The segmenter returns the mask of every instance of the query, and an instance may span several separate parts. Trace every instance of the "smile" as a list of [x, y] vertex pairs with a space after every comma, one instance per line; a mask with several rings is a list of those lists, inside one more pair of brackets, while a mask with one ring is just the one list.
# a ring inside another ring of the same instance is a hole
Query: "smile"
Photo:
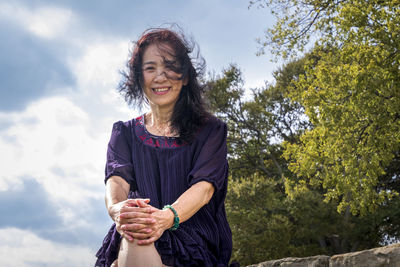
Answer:
[[166, 88], [153, 88], [153, 91], [158, 92], [164, 92], [169, 90], [171, 88], [168, 87], [164, 87]]
[[158, 95], [162, 95], [166, 94], [170, 91], [171, 87], [165, 87], [161, 88], [152, 88], [154, 94]]

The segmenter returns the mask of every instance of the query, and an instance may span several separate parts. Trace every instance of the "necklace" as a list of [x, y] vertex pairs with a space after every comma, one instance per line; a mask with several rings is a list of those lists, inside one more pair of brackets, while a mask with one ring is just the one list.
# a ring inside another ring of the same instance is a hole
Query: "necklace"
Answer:
[[168, 125], [164, 127], [157, 126], [153, 126], [156, 131], [160, 134], [158, 135], [165, 136], [171, 136], [171, 127]]
[[156, 135], [168, 137], [174, 137], [175, 135], [172, 131], [171, 132], [172, 128], [169, 121], [164, 124], [166, 125], [162, 126], [160, 125], [156, 126], [153, 122], [153, 125], [150, 125], [150, 118], [147, 118], [151, 115], [150, 114], [146, 114], [145, 117], [145, 126], [146, 124], [148, 129], [150, 126], [150, 128], [156, 131]]

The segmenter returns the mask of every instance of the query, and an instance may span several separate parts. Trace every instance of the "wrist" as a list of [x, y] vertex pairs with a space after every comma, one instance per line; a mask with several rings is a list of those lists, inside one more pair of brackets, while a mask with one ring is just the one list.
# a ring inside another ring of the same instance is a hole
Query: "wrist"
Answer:
[[177, 211], [170, 205], [165, 205], [163, 209], [163, 211], [164, 211], [168, 212], [169, 216], [169, 221], [168, 228], [165, 229], [176, 230], [179, 226], [179, 217]]
[[118, 213], [117, 204], [113, 204], [109, 206], [108, 209], [108, 213], [111, 219], [115, 222], [116, 222], [116, 218], [118, 215]]
[[165, 227], [165, 231], [166, 230], [172, 227], [174, 222], [174, 213], [169, 209], [164, 209], [162, 210], [166, 217], [166, 223], [164, 229]]

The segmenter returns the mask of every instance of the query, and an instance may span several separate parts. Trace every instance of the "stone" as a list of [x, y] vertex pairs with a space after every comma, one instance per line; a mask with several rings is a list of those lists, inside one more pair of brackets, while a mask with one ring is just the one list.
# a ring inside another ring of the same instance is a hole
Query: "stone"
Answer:
[[269, 261], [261, 263], [254, 265], [249, 265], [252, 267], [288, 267], [286, 266], [295, 267], [329, 267], [329, 262], [330, 256], [320, 255], [319, 256], [315, 256], [302, 258], [296, 258], [292, 257], [276, 260]]
[[268, 261], [253, 265], [249, 265], [249, 267], [400, 267], [400, 243], [392, 245], [361, 251], [336, 255], [331, 257], [323, 255], [303, 258], [294, 258], [292, 257]]
[[329, 267], [352, 267], [356, 266], [363, 267], [400, 267], [400, 244], [395, 244], [389, 246], [377, 248], [356, 252], [337, 255], [331, 257]]

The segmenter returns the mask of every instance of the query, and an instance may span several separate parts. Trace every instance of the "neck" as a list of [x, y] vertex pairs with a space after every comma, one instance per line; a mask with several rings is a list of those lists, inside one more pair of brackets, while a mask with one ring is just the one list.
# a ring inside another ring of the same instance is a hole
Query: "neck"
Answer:
[[170, 124], [171, 119], [173, 110], [171, 109], [167, 110], [155, 107], [151, 107], [151, 111], [148, 113], [148, 117], [149, 121], [148, 120], [149, 125], [157, 127], [158, 126], [165, 126]]

